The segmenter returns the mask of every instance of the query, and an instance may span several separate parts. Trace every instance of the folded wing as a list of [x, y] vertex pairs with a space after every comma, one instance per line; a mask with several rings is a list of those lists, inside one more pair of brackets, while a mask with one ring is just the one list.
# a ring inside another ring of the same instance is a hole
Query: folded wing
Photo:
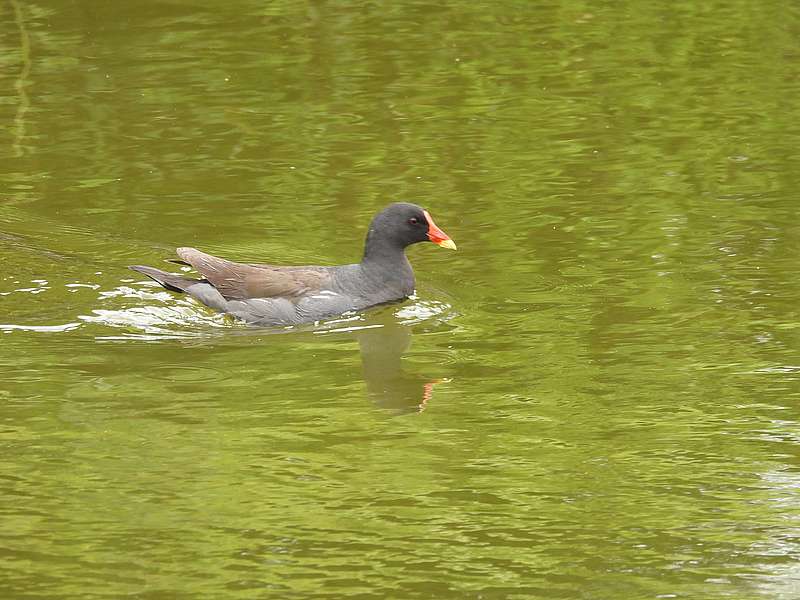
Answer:
[[315, 293], [323, 289], [330, 283], [330, 274], [326, 268], [304, 267], [281, 267], [266, 265], [254, 265], [233, 262], [207, 254], [196, 249], [183, 247], [177, 249], [178, 256], [196, 270], [228, 300], [242, 300], [256, 298], [278, 298], [295, 299], [309, 293]]

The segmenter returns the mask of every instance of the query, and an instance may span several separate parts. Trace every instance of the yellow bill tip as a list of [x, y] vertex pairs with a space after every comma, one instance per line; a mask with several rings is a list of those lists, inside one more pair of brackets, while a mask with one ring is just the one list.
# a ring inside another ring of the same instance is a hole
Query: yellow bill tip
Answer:
[[454, 250], [458, 249], [454, 241], [450, 239], [446, 239], [439, 242], [438, 243], [439, 246], [445, 248], [453, 250]]

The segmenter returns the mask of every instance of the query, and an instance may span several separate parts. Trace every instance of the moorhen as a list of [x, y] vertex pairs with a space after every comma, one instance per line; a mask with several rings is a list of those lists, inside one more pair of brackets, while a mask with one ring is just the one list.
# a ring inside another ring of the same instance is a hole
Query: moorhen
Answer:
[[433, 221], [429, 213], [416, 205], [408, 203], [394, 203], [385, 208], [374, 217], [367, 233], [363, 257], [359, 263], [339, 266], [304, 266], [284, 267], [265, 264], [248, 264], [232, 262], [188, 247], [176, 249], [182, 264], [189, 265], [199, 272], [201, 278], [195, 279], [145, 266], [129, 266], [134, 270], [151, 278], [169, 290], [188, 294], [211, 308], [256, 325], [289, 325], [312, 322], [408, 297], [413, 293], [415, 285], [414, 273], [404, 251], [407, 246], [421, 241], [431, 241], [445, 248], [456, 249], [456, 245]]

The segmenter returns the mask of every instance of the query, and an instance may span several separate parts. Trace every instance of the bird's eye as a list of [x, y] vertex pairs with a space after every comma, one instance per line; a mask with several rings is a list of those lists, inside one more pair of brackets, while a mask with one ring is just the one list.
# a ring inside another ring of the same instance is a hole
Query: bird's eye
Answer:
[[415, 225], [419, 223], [420, 222], [418, 218], [416, 217], [412, 217], [409, 219], [409, 223], [413, 225]]

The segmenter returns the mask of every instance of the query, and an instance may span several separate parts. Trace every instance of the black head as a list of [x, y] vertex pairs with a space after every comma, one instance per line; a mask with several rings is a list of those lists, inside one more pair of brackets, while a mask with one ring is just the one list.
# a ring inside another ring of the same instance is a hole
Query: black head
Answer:
[[419, 206], [409, 203], [394, 203], [385, 208], [373, 218], [368, 232], [366, 246], [367, 253], [372, 248], [377, 250], [381, 247], [388, 249], [392, 248], [401, 250], [410, 245], [418, 242], [431, 241], [443, 247], [455, 249], [455, 245], [449, 237], [440, 229], [436, 226], [428, 212]]

